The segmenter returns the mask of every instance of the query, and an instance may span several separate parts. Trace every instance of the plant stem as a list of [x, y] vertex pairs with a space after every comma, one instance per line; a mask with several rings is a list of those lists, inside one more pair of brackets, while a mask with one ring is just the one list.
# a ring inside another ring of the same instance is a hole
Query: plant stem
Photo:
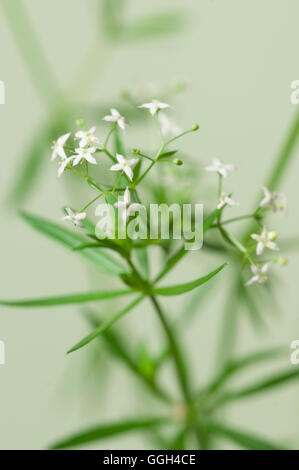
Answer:
[[185, 366], [181, 355], [174, 335], [163, 312], [159, 303], [154, 295], [151, 295], [150, 298], [160, 320], [165, 332], [168, 339], [170, 348], [172, 353], [176, 368], [179, 383], [183, 393], [184, 399], [187, 405], [189, 405], [191, 400], [190, 390], [188, 382], [187, 377]]

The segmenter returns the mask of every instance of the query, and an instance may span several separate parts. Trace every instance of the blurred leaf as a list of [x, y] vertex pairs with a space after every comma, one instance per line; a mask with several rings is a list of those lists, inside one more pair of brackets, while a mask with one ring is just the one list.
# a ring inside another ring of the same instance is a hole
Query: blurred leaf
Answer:
[[272, 389], [277, 386], [284, 385], [288, 382], [299, 379], [299, 370], [296, 369], [285, 372], [282, 372], [267, 379], [239, 390], [230, 391], [221, 396], [217, 402], [217, 406], [225, 404], [228, 402], [250, 397], [250, 396], [258, 394]]
[[133, 41], [137, 41], [155, 38], [171, 34], [176, 34], [181, 31], [186, 22], [186, 16], [182, 10], [178, 11], [174, 11], [158, 13], [144, 18], [140, 18], [134, 23], [125, 26], [122, 36], [122, 39]]
[[0, 305], [20, 307], [49, 307], [54, 306], [76, 304], [107, 299], [118, 297], [131, 294], [135, 292], [131, 290], [118, 290], [114, 291], [98, 291], [75, 294], [66, 295], [53, 297], [32, 299], [5, 301], [7, 300], [0, 300]]
[[[79, 342], [66, 353], [71, 353], [83, 347], [88, 344], [97, 337], [108, 329], [118, 320], [135, 307], [145, 296], [140, 296], [111, 318], [105, 321], [96, 328], [92, 333], [88, 335]], [[132, 291], [127, 291], [127, 293], [132, 293]]]
[[136, 249], [135, 252], [136, 257], [138, 261], [139, 266], [141, 270], [141, 275], [146, 279], [150, 278], [149, 277], [149, 265], [148, 252], [146, 247], [138, 249]]
[[172, 150], [174, 151], [170, 151], [162, 153], [158, 158], [158, 161], [165, 159], [168, 159], [175, 155], [178, 151], [179, 150]]
[[246, 306], [250, 316], [250, 318], [254, 326], [260, 331], [261, 329], [265, 329], [265, 322], [264, 322], [262, 314], [259, 309], [256, 302], [251, 290], [246, 287], [243, 283], [243, 280], [241, 280], [239, 290], [240, 299], [245, 305]]
[[[62, 244], [72, 249], [86, 242], [85, 238], [64, 228], [60, 225], [54, 223], [38, 216], [32, 215], [23, 211], [21, 214], [25, 221], [35, 229]], [[117, 261], [106, 253], [101, 252], [98, 248], [78, 251], [79, 254], [93, 263], [104, 272], [118, 276], [121, 274], [126, 273], [126, 269]]]
[[214, 421], [210, 421], [205, 422], [207, 427], [212, 434], [227, 438], [232, 441], [244, 448], [248, 450], [282, 450], [285, 448], [283, 446], [279, 446], [254, 435], [250, 433], [244, 432], [221, 424]]
[[202, 285], [207, 282], [211, 279], [217, 274], [225, 267], [226, 267], [228, 263], [225, 263], [207, 275], [200, 278], [194, 281], [188, 283], [180, 284], [173, 286], [157, 288], [153, 288], [153, 294], [169, 296], [176, 295], [180, 295], [188, 292]]
[[105, 425], [84, 431], [80, 433], [76, 434], [57, 443], [50, 447], [55, 450], [68, 448], [88, 443], [96, 440], [100, 440], [117, 435], [126, 433], [134, 431], [140, 431], [144, 429], [148, 429], [168, 423], [168, 418], [158, 417], [159, 418], [141, 419], [122, 421], [109, 425]]
[[262, 362], [272, 360], [283, 355], [286, 351], [286, 347], [276, 347], [249, 354], [239, 359], [233, 360], [228, 364], [224, 368], [221, 372], [216, 378], [208, 387], [208, 391], [211, 392], [217, 391], [219, 387], [226, 383], [228, 379], [230, 379], [232, 375], [242, 371], [250, 366], [254, 366]]

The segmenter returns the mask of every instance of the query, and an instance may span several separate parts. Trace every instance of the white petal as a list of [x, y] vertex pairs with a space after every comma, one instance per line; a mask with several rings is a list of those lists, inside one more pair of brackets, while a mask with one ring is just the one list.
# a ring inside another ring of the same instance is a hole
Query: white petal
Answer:
[[123, 201], [119, 201], [115, 203], [114, 206], [115, 208], [120, 209], [126, 208], [126, 203]]
[[253, 285], [251, 284], [255, 283], [259, 281], [259, 277], [256, 275], [257, 276], [253, 276], [249, 281], [247, 281], [245, 285], [248, 286]]
[[158, 105], [160, 109], [163, 109], [170, 108], [170, 104], [169, 106], [168, 104], [159, 102]]
[[87, 214], [84, 212], [80, 213], [79, 212], [76, 216], [76, 219], [79, 220], [84, 220], [86, 218]]
[[262, 254], [264, 250], [264, 244], [262, 242], [258, 242], [256, 249], [256, 253], [258, 256]]
[[267, 242], [266, 246], [267, 248], [275, 251], [279, 251], [279, 248], [276, 243], [270, 241], [268, 242]]
[[104, 117], [103, 116], [103, 120], [110, 122], [116, 122], [116, 118], [112, 116], [108, 115]]
[[265, 263], [261, 268], [261, 272], [264, 274], [267, 272], [269, 267], [270, 263]]
[[138, 163], [139, 159], [129, 159], [131, 160], [127, 161], [127, 165], [131, 167], [131, 168], [136, 167], [134, 166]]
[[127, 187], [124, 193], [124, 202], [127, 206], [130, 203], [131, 199], [130, 192], [128, 188]]
[[119, 154], [116, 154], [117, 162], [118, 160], [119, 164], [123, 166], [126, 162], [126, 160], [123, 155]]
[[112, 171], [119, 171], [123, 170], [123, 168], [120, 164], [116, 164], [114, 165], [109, 169]]
[[145, 103], [143, 104], [138, 106], [138, 108], [145, 108], [149, 109], [151, 108], [153, 104], [151, 103]]
[[95, 158], [90, 154], [87, 154], [86, 153], [85, 158], [88, 162], [92, 164], [96, 164], [97, 162]]
[[63, 148], [64, 147], [57, 147], [56, 151], [59, 156], [63, 159], [66, 159], [67, 157], [65, 152]]
[[132, 169], [128, 166], [125, 166], [123, 170], [126, 175], [127, 175], [131, 182], [132, 180], [133, 182], [133, 173]]
[[51, 161], [54, 161], [57, 157], [58, 153], [57, 155], [57, 151], [55, 147], [52, 152], [51, 159]]
[[70, 136], [71, 134], [72, 133], [69, 133], [65, 134], [58, 138], [57, 143], [58, 145], [63, 146], [66, 142]]
[[114, 108], [111, 108], [111, 110], [110, 108], [111, 114], [115, 119], [119, 119], [121, 116], [118, 110]]
[[124, 132], [126, 127], [124, 118], [121, 118], [117, 120], [118, 125]]

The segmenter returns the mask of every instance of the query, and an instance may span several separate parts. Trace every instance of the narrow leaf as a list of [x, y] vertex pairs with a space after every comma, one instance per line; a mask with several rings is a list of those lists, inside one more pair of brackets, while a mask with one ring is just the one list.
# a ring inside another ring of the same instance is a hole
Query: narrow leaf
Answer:
[[225, 263], [207, 275], [200, 278], [194, 281], [186, 283], [173, 286], [157, 288], [153, 289], [153, 294], [168, 296], [176, 295], [180, 295], [188, 292], [202, 285], [207, 282], [222, 270], [229, 263]]
[[103, 426], [93, 428], [74, 435], [59, 442], [53, 445], [51, 449], [55, 450], [68, 448], [88, 443], [96, 440], [100, 440], [117, 435], [135, 431], [139, 431], [145, 429], [153, 428], [157, 426], [160, 426], [168, 422], [168, 418], [163, 418], [158, 418], [142, 419], [130, 420]]
[[[82, 244], [86, 243], [86, 239], [82, 236], [71, 231], [59, 225], [40, 217], [23, 212], [21, 214], [25, 221], [35, 229], [40, 232], [55, 240], [71, 249], [75, 248]], [[119, 276], [121, 274], [126, 273], [126, 269], [116, 260], [109, 255], [95, 248], [86, 250], [79, 250], [78, 253], [86, 259], [92, 262], [103, 271], [107, 273]]]
[[23, 300], [7, 300], [0, 300], [0, 305], [8, 306], [21, 307], [49, 307], [54, 306], [76, 304], [107, 299], [118, 297], [134, 293], [134, 290], [118, 290], [114, 291], [99, 291], [83, 293], [66, 295], [54, 297]]
[[[114, 323], [135, 307], [145, 296], [140, 296], [111, 318], [105, 321], [90, 334], [85, 337], [66, 353], [71, 353], [77, 350], [90, 343], [90, 342], [110, 328]], [[133, 291], [128, 291], [131, 292]]]
[[208, 421], [204, 424], [206, 424], [211, 433], [227, 438], [232, 441], [244, 448], [248, 450], [282, 450], [285, 448], [283, 446], [279, 446], [252, 434], [235, 429], [226, 425], [223, 425], [214, 421]]
[[126, 27], [122, 36], [123, 39], [133, 41], [149, 39], [166, 35], [176, 33], [181, 30], [185, 22], [185, 18], [181, 10], [171, 12], [155, 14], [149, 17], [144, 18], [139, 18], [134, 25], [132, 24]]

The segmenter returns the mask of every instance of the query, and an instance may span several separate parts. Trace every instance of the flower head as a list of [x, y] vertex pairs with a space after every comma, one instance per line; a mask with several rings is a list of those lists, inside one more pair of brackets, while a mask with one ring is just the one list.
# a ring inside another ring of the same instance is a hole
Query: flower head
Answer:
[[75, 134], [78, 139], [80, 139], [79, 146], [82, 148], [88, 146], [95, 146], [97, 147], [100, 143], [99, 139], [94, 135], [96, 131], [96, 127], [94, 125], [93, 127], [86, 131], [82, 130], [80, 130]]
[[227, 205], [232, 207], [233, 206], [238, 206], [239, 204], [239, 203], [230, 198], [230, 197], [223, 192], [222, 192], [219, 198], [219, 202], [217, 206], [217, 209], [221, 209], [223, 206]]
[[273, 212], [281, 211], [284, 215], [286, 213], [287, 205], [287, 198], [285, 194], [283, 193], [272, 192], [266, 187], [262, 187], [262, 189], [264, 193], [264, 197], [262, 201], [260, 203], [260, 207], [268, 207], [273, 210]]
[[70, 208], [66, 208], [67, 215], [62, 218], [62, 220], [66, 221], [70, 221], [76, 226], [80, 226], [78, 227], [84, 228], [84, 226], [81, 221], [85, 219], [86, 218], [86, 214], [85, 212], [77, 213], [77, 214], [73, 212]]
[[96, 150], [96, 147], [90, 147], [86, 148], [79, 148], [75, 149], [76, 153], [72, 158], [74, 159], [73, 166], [77, 165], [80, 161], [86, 160], [88, 162], [92, 164], [96, 164], [97, 163], [95, 158], [93, 157], [92, 152], [93, 154]]
[[110, 122], [112, 122], [117, 123], [119, 127], [123, 130], [125, 130], [126, 122], [124, 117], [120, 115], [120, 114], [117, 109], [112, 108], [110, 109], [111, 115], [104, 116], [103, 120]]
[[220, 160], [216, 158], [212, 158], [212, 165], [205, 167], [205, 170], [211, 172], [216, 172], [220, 175], [224, 177], [226, 177], [237, 168], [232, 164], [225, 164]]
[[275, 240], [277, 236], [276, 232], [268, 232], [266, 228], [267, 227], [264, 227], [261, 234], [253, 234], [252, 233], [251, 238], [257, 241], [256, 252], [257, 255], [261, 255], [263, 252], [265, 248], [267, 248], [271, 250], [277, 251], [280, 249], [274, 241]]
[[67, 133], [58, 138], [56, 142], [55, 142], [53, 146], [53, 150], [51, 160], [55, 160], [57, 156], [61, 157], [62, 159], [66, 159], [67, 157], [64, 148], [64, 146], [69, 137], [70, 137], [71, 133]]
[[126, 223], [131, 215], [134, 215], [136, 211], [140, 209], [142, 205], [138, 203], [131, 203], [131, 199], [130, 192], [128, 188], [125, 189], [123, 201], [119, 201], [114, 204], [114, 207], [120, 210], [121, 210], [121, 214], [123, 222]]
[[168, 108], [171, 106], [169, 105], [161, 102], [155, 99], [154, 98], [151, 102], [142, 104], [143, 105], [137, 106], [140, 108], [145, 108], [149, 109], [151, 115], [154, 116], [159, 110]]
[[253, 285], [251, 284], [257, 283], [261, 284], [265, 283], [268, 279], [267, 275], [266, 274], [268, 270], [269, 266], [270, 263], [266, 263], [260, 266], [252, 265], [251, 264], [251, 268], [253, 275], [253, 276], [248, 282], [247, 280], [246, 286]]
[[138, 160], [139, 159], [134, 159], [126, 160], [121, 154], [117, 154], [116, 156], [118, 163], [114, 165], [109, 169], [112, 171], [122, 171], [127, 175], [131, 182], [133, 179], [133, 173], [132, 168], [137, 164]]

